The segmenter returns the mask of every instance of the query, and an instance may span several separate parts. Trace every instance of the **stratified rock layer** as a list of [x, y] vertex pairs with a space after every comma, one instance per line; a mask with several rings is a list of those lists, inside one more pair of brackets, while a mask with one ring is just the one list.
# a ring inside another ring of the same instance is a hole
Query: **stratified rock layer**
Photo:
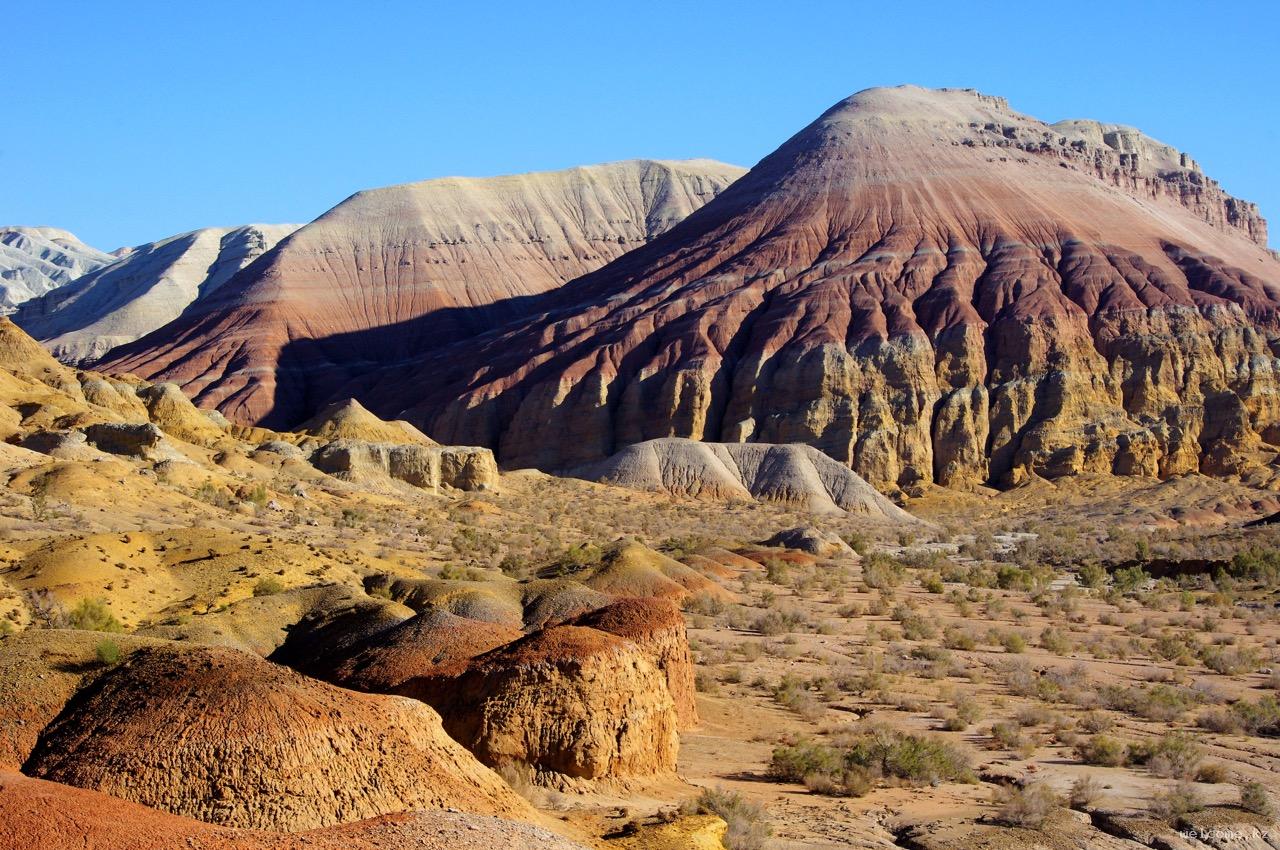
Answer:
[[673, 773], [678, 749], [677, 717], [665, 677], [645, 651], [635, 643], [595, 629], [573, 626], [553, 626], [450, 668], [439, 668], [403, 682], [395, 691], [425, 701], [439, 711], [449, 734], [489, 766], [526, 764], [534, 768], [540, 780], [552, 784], [567, 780], [624, 780]]
[[796, 444], [782, 446], [759, 443], [705, 443], [679, 438], [665, 438], [629, 445], [606, 460], [577, 471], [580, 476], [605, 483], [699, 499], [724, 500], [758, 500], [786, 504], [817, 513], [841, 513], [845, 511], [893, 521], [915, 520], [847, 467], [808, 445]]
[[683, 617], [678, 607], [666, 599], [630, 597], [624, 598], [577, 618], [572, 624], [592, 628], [630, 640], [647, 653], [666, 679], [667, 688], [671, 695], [681, 728], [695, 727], [698, 722], [694, 668]]
[[110, 255], [86, 245], [69, 232], [57, 228], [10, 226], [0, 228], [0, 314], [11, 312], [17, 306], [67, 284], [85, 274], [110, 263], [115, 259]]
[[29, 775], [101, 791], [159, 809], [220, 825], [297, 831], [412, 809], [454, 807], [476, 813], [532, 817], [532, 811], [496, 775], [484, 768], [442, 731], [437, 714], [415, 701], [347, 692], [235, 650], [168, 646], [136, 648], [122, 664], [84, 687], [45, 730], [23, 769]]
[[368, 481], [382, 476], [425, 489], [437, 491], [442, 487], [464, 490], [491, 489], [498, 484], [499, 472], [492, 453], [488, 448], [475, 447], [373, 443], [356, 440], [339, 439], [316, 450], [311, 456], [310, 461], [317, 469], [346, 479]]
[[299, 226], [295, 225], [250, 225], [234, 228], [206, 228], [136, 247], [107, 265], [97, 263], [65, 285], [23, 304], [14, 319], [64, 362], [85, 362], [102, 356], [115, 347], [134, 340], [177, 318], [193, 303], [208, 296]]
[[[277, 427], [291, 426], [310, 415], [351, 377], [489, 328], [496, 322], [525, 314], [528, 297], [557, 288], [660, 235], [742, 175], [743, 169], [706, 160], [675, 162], [638, 160], [552, 172], [481, 179], [450, 178], [360, 192], [296, 233], [177, 322], [111, 354], [100, 368], [180, 383], [203, 407], [216, 407], [233, 420]], [[343, 343], [340, 335], [374, 329], [378, 332], [356, 348]]]
[[968, 91], [903, 88], [866, 90], [834, 106], [710, 203], [659, 239], [542, 299], [541, 315], [386, 373], [362, 398], [374, 411], [404, 415], [437, 440], [494, 446], [503, 465], [564, 469], [595, 461], [629, 444], [671, 435], [715, 442], [808, 443], [849, 466], [878, 488], [913, 490], [927, 484], [1017, 483], [1032, 474], [1053, 477], [1086, 471], [1164, 477], [1191, 470], [1233, 476], [1273, 457], [1280, 435], [1275, 346], [1280, 260], [1265, 249], [1265, 225], [1252, 205], [1229, 197], [1185, 156], [1132, 130], [1080, 121], [1051, 125], [1011, 111], [1003, 100]]

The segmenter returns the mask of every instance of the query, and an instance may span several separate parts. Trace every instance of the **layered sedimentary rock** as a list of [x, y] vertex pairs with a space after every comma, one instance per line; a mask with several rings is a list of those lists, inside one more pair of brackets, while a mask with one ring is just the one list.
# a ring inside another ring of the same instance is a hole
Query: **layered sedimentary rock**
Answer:
[[439, 717], [427, 706], [408, 700], [360, 694], [326, 685], [244, 653], [225, 649], [162, 644], [133, 649], [125, 661], [82, 688], [45, 729], [22, 769], [30, 775], [104, 792], [165, 811], [221, 825], [295, 831], [419, 808], [457, 808], [478, 813], [533, 818], [532, 810], [497, 776], [480, 765], [441, 729]]
[[[216, 407], [233, 420], [276, 427], [292, 426], [311, 414], [350, 378], [526, 313], [530, 296], [552, 290], [655, 238], [711, 199], [744, 172], [739, 168], [705, 160], [670, 162], [638, 160], [561, 171], [482, 179], [450, 178], [360, 192], [305, 227], [176, 322], [110, 355], [101, 368], [177, 382], [205, 407]], [[341, 336], [375, 328], [377, 332], [358, 347], [347, 346]]]
[[294, 225], [248, 225], [234, 228], [207, 228], [138, 246], [117, 259], [107, 256], [108, 264], [98, 263], [45, 295], [25, 302], [15, 316], [16, 321], [63, 361], [77, 363], [99, 358], [115, 347], [134, 340], [177, 318], [194, 302], [207, 297], [298, 227]]
[[405, 415], [437, 440], [492, 445], [504, 465], [564, 469], [605, 458], [623, 446], [668, 435], [717, 442], [807, 443], [850, 467], [878, 488], [913, 490], [928, 484], [1016, 483], [1031, 475], [1053, 477], [1085, 471], [1161, 477], [1191, 471], [1236, 475], [1273, 455], [1280, 433], [1276, 370], [1280, 261], [1265, 248], [1265, 226], [1252, 205], [1229, 196], [1186, 156], [1130, 130], [1080, 120], [1053, 125], [1016, 113], [1002, 100], [972, 90], [869, 89], [835, 105], [711, 202], [662, 237], [543, 299], [539, 316], [386, 373], [362, 398], [372, 409]]
[[696, 727], [698, 720], [694, 668], [683, 617], [678, 607], [665, 599], [631, 597], [619, 600], [575, 619], [573, 625], [589, 627], [630, 640], [647, 653], [664, 676], [681, 728]]
[[893, 521], [914, 521], [913, 517], [882, 495], [844, 464], [838, 462], [810, 446], [801, 444], [775, 445], [760, 443], [704, 443], [682, 438], [663, 438], [629, 445], [604, 461], [576, 471], [576, 475], [600, 482], [697, 499], [724, 500], [759, 500], [785, 504], [816, 513], [855, 513]]
[[[163, 812], [108, 795], [24, 776], [16, 772], [0, 771], [0, 845], [9, 850], [86, 850], [90, 848], [127, 848], [131, 850], [173, 850], [178, 847], [199, 850], [420, 850], [490, 850], [495, 847], [517, 847], [532, 850], [581, 850], [585, 848], [532, 824], [458, 812], [423, 810], [395, 814], [295, 834], [222, 827]], [[715, 836], [715, 824], [695, 824]], [[628, 843], [624, 847], [654, 847], [666, 845]]]
[[8, 313], [20, 305], [70, 283], [80, 277], [114, 261], [113, 256], [84, 244], [71, 233], [57, 228], [10, 226], [0, 228], [0, 314]]
[[478, 447], [375, 443], [340, 438], [319, 448], [311, 456], [310, 461], [317, 469], [343, 478], [365, 481], [385, 477], [437, 492], [441, 487], [472, 491], [493, 488], [498, 483], [498, 468], [490, 449]]
[[569, 780], [621, 780], [650, 777], [674, 772], [678, 747], [676, 710], [663, 673], [637, 644], [595, 629], [576, 626], [552, 626], [451, 668], [439, 668], [400, 684], [395, 691], [427, 702], [439, 711], [449, 734], [490, 766], [529, 764], [542, 782], [556, 784]]
[[349, 439], [398, 444], [412, 444], [435, 445], [433, 441], [410, 424], [400, 421], [385, 422], [375, 416], [353, 399], [345, 399], [324, 407], [313, 417], [300, 425], [296, 430], [323, 440]]

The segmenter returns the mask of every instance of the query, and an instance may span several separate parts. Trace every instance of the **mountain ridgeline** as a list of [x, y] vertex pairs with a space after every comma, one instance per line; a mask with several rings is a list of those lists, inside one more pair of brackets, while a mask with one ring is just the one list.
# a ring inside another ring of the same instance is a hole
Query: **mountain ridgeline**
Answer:
[[820, 449], [882, 489], [912, 492], [928, 484], [1013, 486], [1033, 475], [1051, 478], [1083, 472], [1167, 477], [1190, 471], [1265, 478], [1280, 439], [1276, 349], [1280, 261], [1265, 248], [1266, 226], [1252, 205], [1228, 196], [1185, 155], [1129, 129], [1079, 120], [1052, 125], [1012, 112], [1003, 101], [971, 90], [871, 89], [840, 102], [670, 233], [551, 294], [537, 316], [382, 373], [379, 379], [354, 389], [375, 411], [396, 412], [441, 441], [493, 446], [507, 467], [572, 468], [644, 440], [675, 435], [713, 442], [805, 443]]
[[574, 469], [642, 441], [673, 436], [718, 443], [804, 443], [822, 450], [884, 491], [1018, 482], [1088, 472], [1167, 477], [1190, 471], [1265, 480], [1280, 439], [1275, 351], [1280, 261], [1266, 249], [1266, 226], [1253, 205], [1227, 195], [1189, 156], [1127, 127], [1080, 120], [1049, 124], [1012, 111], [1004, 101], [973, 90], [869, 89], [837, 104], [746, 173], [712, 163], [629, 163], [506, 179], [434, 181], [359, 194], [300, 231], [225, 287], [209, 305], [108, 356], [103, 367], [179, 383], [198, 400], [246, 423], [295, 424], [326, 403], [355, 396], [379, 415], [408, 419], [437, 441], [490, 446], [505, 466]]

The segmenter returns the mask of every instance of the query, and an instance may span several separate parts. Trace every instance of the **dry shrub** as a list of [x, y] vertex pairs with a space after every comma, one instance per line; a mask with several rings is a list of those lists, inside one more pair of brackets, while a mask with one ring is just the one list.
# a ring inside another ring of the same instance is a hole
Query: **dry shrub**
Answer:
[[1155, 795], [1152, 800], [1149, 810], [1153, 816], [1163, 820], [1171, 820], [1203, 809], [1205, 804], [1199, 791], [1193, 784], [1187, 781], [1179, 781], [1172, 787]]
[[1073, 783], [1068, 796], [1068, 804], [1072, 809], [1081, 810], [1087, 810], [1093, 808], [1102, 797], [1103, 788], [1101, 783], [1094, 776], [1085, 776], [1079, 778]]
[[746, 800], [740, 793], [719, 788], [704, 790], [695, 800], [685, 806], [686, 810], [696, 813], [717, 815], [729, 825], [723, 842], [727, 850], [763, 850], [773, 831], [767, 820], [767, 813], [761, 805]]
[[1058, 797], [1046, 783], [1034, 782], [1020, 787], [1003, 787], [997, 790], [996, 799], [997, 808], [995, 820], [1003, 825], [1030, 829], [1040, 829], [1047, 819], [1061, 804]]

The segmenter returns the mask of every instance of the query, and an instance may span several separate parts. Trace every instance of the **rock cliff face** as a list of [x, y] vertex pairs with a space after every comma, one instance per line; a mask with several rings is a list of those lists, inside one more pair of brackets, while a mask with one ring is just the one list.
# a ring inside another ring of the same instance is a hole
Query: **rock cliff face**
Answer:
[[683, 617], [678, 607], [666, 599], [630, 597], [624, 598], [582, 616], [573, 621], [573, 625], [589, 627], [630, 640], [646, 652], [665, 678], [681, 728], [695, 727], [698, 722], [694, 667]]
[[900, 88], [864, 91], [834, 106], [711, 202], [662, 237], [542, 299], [538, 316], [383, 373], [360, 397], [377, 412], [403, 414], [436, 440], [493, 446], [504, 465], [564, 469], [599, 460], [632, 443], [670, 435], [714, 442], [808, 443], [850, 467], [879, 489], [913, 491], [925, 485], [1015, 484], [1031, 475], [1055, 477], [1084, 471], [1164, 477], [1195, 470], [1217, 475], [1242, 475], [1274, 456], [1280, 436], [1276, 349], [1280, 342], [1280, 261], [1264, 248], [1265, 226], [1252, 206], [1227, 195], [1186, 157], [1132, 130], [1089, 122], [1042, 123], [975, 91]]
[[499, 473], [492, 453], [488, 448], [454, 446], [402, 445], [338, 439], [318, 449], [310, 456], [311, 463], [323, 472], [352, 480], [368, 480], [386, 477], [435, 492], [445, 487], [466, 491], [492, 489], [498, 485]]
[[[100, 368], [177, 382], [204, 407], [216, 407], [233, 420], [277, 427], [293, 426], [330, 398], [334, 389], [352, 377], [524, 314], [528, 297], [557, 288], [661, 234], [715, 196], [744, 172], [739, 168], [705, 160], [670, 162], [639, 160], [553, 172], [481, 179], [450, 178], [360, 192], [300, 230], [182, 319], [110, 355]], [[341, 343], [340, 335], [372, 329], [378, 332], [357, 349]]]
[[535, 770], [539, 781], [552, 785], [575, 780], [624, 780], [673, 773], [678, 749], [677, 714], [663, 674], [644, 650], [632, 642], [589, 627], [553, 626], [451, 668], [438, 668], [402, 683], [396, 692], [422, 700], [439, 711], [449, 735], [490, 766], [527, 764]]
[[207, 297], [299, 226], [295, 225], [248, 225], [234, 228], [206, 228], [136, 247], [109, 264], [90, 267], [66, 285], [24, 303], [14, 318], [26, 331], [44, 343], [59, 359], [77, 364], [99, 358], [115, 347], [132, 341], [176, 318], [195, 301]]

